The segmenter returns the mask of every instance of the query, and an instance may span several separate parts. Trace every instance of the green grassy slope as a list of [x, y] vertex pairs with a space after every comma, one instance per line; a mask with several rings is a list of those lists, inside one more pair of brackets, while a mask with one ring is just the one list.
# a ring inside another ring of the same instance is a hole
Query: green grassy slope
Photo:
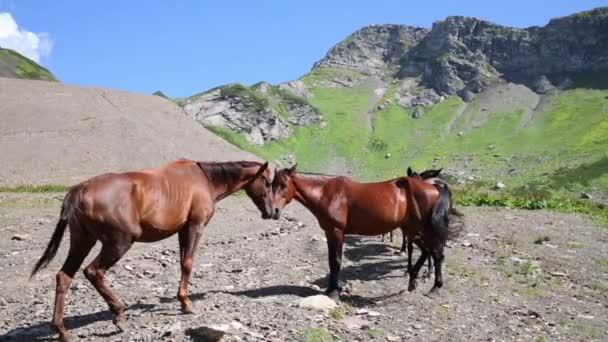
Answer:
[[[372, 128], [362, 116], [370, 107], [372, 89], [363, 84], [352, 88], [319, 87], [320, 79], [332, 77], [332, 70], [317, 70], [301, 78], [310, 88], [313, 95], [308, 101], [322, 112], [327, 124], [324, 128], [317, 126], [295, 129], [294, 137], [259, 147], [249, 146], [242, 137], [221, 128], [216, 131], [238, 146], [269, 159], [277, 159], [288, 154], [294, 154], [301, 170], [322, 171], [336, 158], [343, 160], [358, 178], [366, 180], [383, 179], [403, 174], [409, 164], [418, 169], [437, 166], [452, 170], [473, 170], [474, 181], [490, 183], [500, 180], [512, 188], [528, 185], [540, 189], [578, 191], [596, 188], [608, 191], [608, 91], [582, 88], [561, 91], [545, 96], [540, 110], [534, 113], [523, 127], [525, 110], [514, 103], [509, 111], [484, 113], [485, 119], [477, 125], [472, 124], [479, 115], [481, 105], [475, 100], [465, 104], [459, 97], [452, 97], [425, 110], [421, 119], [413, 119], [407, 110], [394, 105], [374, 113]], [[389, 89], [384, 99], [392, 97], [395, 90]], [[463, 114], [453, 118], [460, 110]]]
[[8, 49], [0, 48], [0, 69], [6, 69], [0, 74], [12, 75], [19, 78], [39, 80], [58, 81], [54, 75], [50, 71], [24, 56], [12, 50]]

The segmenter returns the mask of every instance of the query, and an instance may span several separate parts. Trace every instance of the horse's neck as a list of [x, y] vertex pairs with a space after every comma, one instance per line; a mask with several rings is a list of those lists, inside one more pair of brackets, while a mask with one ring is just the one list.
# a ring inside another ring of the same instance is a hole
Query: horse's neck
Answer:
[[327, 181], [327, 179], [323, 179], [316, 176], [310, 176], [298, 175], [296, 174], [293, 179], [294, 184], [296, 188], [296, 192], [294, 198], [303, 205], [309, 209], [313, 209], [317, 207], [322, 195], [322, 188]]
[[209, 179], [209, 185], [211, 189], [214, 202], [217, 202], [237, 191], [242, 189], [246, 183], [244, 180], [253, 170], [249, 170], [249, 167], [243, 167], [235, 166], [236, 163], [228, 162], [227, 163], [199, 164]]

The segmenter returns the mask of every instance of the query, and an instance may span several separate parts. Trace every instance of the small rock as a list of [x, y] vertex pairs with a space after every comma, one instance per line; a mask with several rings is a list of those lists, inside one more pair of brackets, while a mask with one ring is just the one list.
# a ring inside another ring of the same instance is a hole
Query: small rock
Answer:
[[215, 342], [220, 340], [224, 336], [225, 332], [223, 331], [214, 329], [214, 328], [202, 326], [202, 327], [186, 329], [185, 333], [195, 340], [200, 341]]
[[414, 329], [418, 330], [422, 329], [422, 325], [418, 324], [414, 324], [413, 327]]
[[584, 199], [592, 199], [592, 198], [591, 194], [584, 192], [582, 193], [581, 194], [581, 198]]
[[396, 342], [401, 341], [401, 338], [399, 336], [391, 335], [386, 335], [386, 340], [390, 342]]
[[372, 311], [370, 311], [366, 314], [371, 317], [377, 317], [382, 315], [378, 312]]
[[124, 268], [129, 271], [133, 271], [134, 269], [132, 266], [128, 265], [124, 265]]
[[497, 182], [495, 185], [495, 189], [501, 189], [505, 188], [505, 184], [501, 182]]
[[324, 295], [314, 295], [301, 299], [298, 304], [299, 308], [304, 308], [325, 311], [323, 310], [328, 310], [332, 309], [336, 307], [335, 301]]
[[259, 339], [263, 339], [264, 337], [264, 336], [258, 333], [253, 332], [251, 331], [247, 331], [246, 334], [252, 337]]
[[357, 311], [356, 309], [356, 314], [359, 315], [367, 314], [370, 311], [366, 309], [358, 309]]
[[340, 321], [344, 324], [347, 329], [352, 330], [364, 329], [369, 328], [371, 324], [370, 322], [357, 317], [348, 316], [343, 318]]
[[472, 245], [472, 244], [470, 241], [466, 240], [465, 240], [460, 244], [464, 247], [471, 247]]
[[244, 330], [245, 328], [240, 322], [234, 321], [230, 323], [230, 326], [235, 330]]
[[589, 315], [578, 314], [577, 317], [580, 318], [589, 320], [593, 320], [595, 316]]
[[390, 152], [389, 154], [388, 152], [385, 156], [386, 159], [390, 158], [391, 156]]
[[464, 137], [464, 132], [460, 131], [459, 133], [458, 131], [458, 136], [462, 137], [463, 135]]
[[558, 277], [566, 277], [567, 275], [566, 273], [557, 271], [555, 272], [549, 272], [550, 275]]
[[11, 239], [17, 241], [24, 241], [28, 239], [29, 237], [29, 235], [23, 234], [14, 234]]

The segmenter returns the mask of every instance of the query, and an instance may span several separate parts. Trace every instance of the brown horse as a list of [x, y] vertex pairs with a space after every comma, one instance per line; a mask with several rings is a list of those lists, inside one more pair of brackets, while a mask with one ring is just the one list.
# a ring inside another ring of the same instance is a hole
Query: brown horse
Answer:
[[340, 293], [339, 276], [345, 234], [365, 235], [372, 236], [388, 233], [398, 227], [403, 228], [408, 238], [413, 240], [416, 235], [422, 236], [422, 253], [415, 265], [408, 270], [410, 277], [408, 290], [413, 291], [416, 287], [416, 279], [420, 268], [430, 253], [435, 262], [435, 282], [431, 293], [435, 294], [443, 284], [441, 267], [444, 257], [443, 250], [449, 234], [448, 216], [449, 196], [445, 187], [427, 183], [420, 179], [412, 177], [403, 177], [376, 183], [358, 183], [346, 177], [337, 177], [297, 174], [294, 167], [287, 169], [282, 169], [275, 174], [273, 189], [275, 205], [275, 219], [279, 217], [282, 209], [294, 198], [310, 210], [316, 217], [327, 238], [329, 266], [330, 270], [329, 285], [326, 294], [332, 298], [337, 299]]
[[70, 227], [70, 247], [67, 259], [56, 277], [56, 295], [52, 326], [58, 333], [62, 342], [70, 339], [63, 322], [63, 316], [66, 293], [76, 272], [98, 239], [102, 245], [100, 253], [84, 270], [84, 274], [106, 301], [114, 315], [113, 323], [122, 331], [127, 327], [123, 305], [104, 282], [104, 275], [130, 248], [134, 242], [156, 242], [178, 233], [181, 265], [181, 279], [177, 295], [184, 313], [193, 313], [193, 307], [187, 295], [187, 287], [193, 264], [193, 256], [206, 226], [213, 214], [216, 202], [243, 188], [261, 212], [263, 218], [271, 218], [274, 212], [272, 197], [272, 174], [267, 163], [249, 162], [197, 162], [189, 160], [177, 160], [159, 168], [134, 172], [101, 174], [71, 188], [64, 198], [59, 221], [46, 250], [32, 271], [32, 276], [51, 261], [56, 254], [66, 227]]

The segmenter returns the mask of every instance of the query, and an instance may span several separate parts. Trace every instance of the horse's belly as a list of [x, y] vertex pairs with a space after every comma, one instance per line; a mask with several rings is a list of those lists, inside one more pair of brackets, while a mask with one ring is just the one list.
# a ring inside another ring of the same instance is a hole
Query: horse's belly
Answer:
[[154, 242], [162, 240], [167, 238], [176, 233], [179, 229], [171, 229], [159, 228], [152, 226], [146, 225], [142, 225], [142, 231], [140, 235], [136, 239], [137, 242]]
[[141, 242], [153, 242], [161, 240], [169, 237], [174, 234], [181, 229], [182, 229], [185, 223], [185, 219], [183, 220], [176, 220], [166, 221], [156, 220], [143, 220], [140, 224], [142, 230], [140, 234], [136, 237], [136, 241]]
[[364, 235], [371, 236], [389, 233], [400, 226], [398, 222], [391, 220], [362, 220], [358, 222], [353, 222], [347, 226], [345, 230], [345, 234], [360, 235]]

